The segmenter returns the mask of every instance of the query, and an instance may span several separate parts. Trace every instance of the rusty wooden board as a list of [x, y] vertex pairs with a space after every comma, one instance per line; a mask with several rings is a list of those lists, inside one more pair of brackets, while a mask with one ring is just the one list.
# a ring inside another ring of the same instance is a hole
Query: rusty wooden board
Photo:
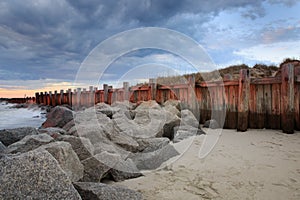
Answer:
[[275, 129], [280, 129], [281, 127], [281, 122], [280, 115], [281, 109], [280, 105], [281, 93], [281, 84], [272, 84], [272, 98], [271, 96], [272, 102], [271, 114], [270, 121], [270, 128]]

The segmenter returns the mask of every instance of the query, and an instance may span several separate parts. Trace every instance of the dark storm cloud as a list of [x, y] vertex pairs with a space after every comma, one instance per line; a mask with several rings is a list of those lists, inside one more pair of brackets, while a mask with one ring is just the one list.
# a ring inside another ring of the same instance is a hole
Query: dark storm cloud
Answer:
[[[195, 24], [200, 24], [208, 18], [217, 14], [223, 10], [241, 7], [248, 7], [251, 15], [246, 13], [243, 15], [252, 18], [264, 15], [261, 6], [261, 1], [245, 0], [238, 1], [234, 0], [222, 1], [224, 0], [202, 1], [187, 0], [185, 1], [178, 0], [174, 1], [148, 0], [101, 1], [95, 0], [85, 1], [87, 0], [43, 0], [30, 0], [24, 1], [13, 0], [9, 1], [0, 1], [0, 66], [3, 71], [0, 74], [0, 79], [15, 79], [22, 78], [31, 80], [45, 78], [73, 80], [80, 63], [97, 44], [115, 33], [133, 28], [147, 26], [158, 26], [170, 28], [180, 31], [192, 36], [201, 29], [195, 29]], [[194, 14], [200, 16], [199, 18], [193, 18]], [[285, 3], [291, 4], [292, 0]], [[30, 75], [19, 75], [24, 73]], [[8, 72], [12, 75], [7, 76]], [[188, 14], [192, 14], [191, 18]]]

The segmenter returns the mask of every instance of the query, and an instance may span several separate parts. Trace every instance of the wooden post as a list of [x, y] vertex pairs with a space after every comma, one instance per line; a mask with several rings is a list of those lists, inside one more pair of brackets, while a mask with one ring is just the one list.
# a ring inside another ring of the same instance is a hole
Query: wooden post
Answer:
[[151, 78], [150, 80], [149, 78], [149, 83], [151, 94], [151, 100], [156, 100], [157, 92], [157, 86], [156, 79]]
[[54, 104], [57, 105], [58, 105], [57, 91], [56, 89], [54, 92]]
[[60, 90], [60, 99], [61, 105], [64, 104], [64, 90]]
[[81, 96], [81, 105], [85, 107], [87, 107], [87, 92], [86, 88], [83, 88], [83, 90]]
[[95, 105], [101, 101], [99, 100], [100, 98], [100, 96], [98, 92], [98, 88], [96, 87], [94, 87], [94, 95], [95, 93], [94, 100], [94, 105]]
[[45, 105], [49, 105], [49, 101], [48, 97], [49, 97], [47, 92], [45, 90], [44, 94], [45, 100]]
[[239, 86], [238, 111], [238, 118], [237, 131], [247, 131], [248, 125], [248, 118], [249, 104], [250, 80], [250, 74], [249, 69], [242, 69], [240, 72]]
[[95, 91], [93, 86], [89, 86], [89, 98], [88, 96], [89, 100], [89, 104], [88, 102], [89, 106], [88, 104], [89, 108], [90, 106], [94, 106], [95, 102]]
[[294, 133], [294, 113], [295, 109], [294, 104], [294, 67], [292, 64], [288, 63], [283, 65], [281, 70], [282, 74], [281, 95], [281, 126], [284, 133], [288, 133], [289, 134]]
[[107, 102], [110, 106], [112, 103], [112, 98], [113, 90], [113, 86], [108, 86], [108, 90], [107, 95], [108, 93], [107, 98]]
[[45, 105], [44, 101], [45, 102], [44, 100], [43, 93], [44, 92], [40, 92], [40, 100], [39, 100], [41, 104], [44, 104]]
[[68, 106], [69, 104], [72, 108], [72, 90], [70, 89], [68, 89]]
[[72, 95], [72, 107], [74, 111], [76, 109], [77, 101], [77, 94], [76, 89], [74, 89]]
[[76, 103], [77, 101], [76, 109], [79, 109], [81, 105], [81, 88], [77, 88], [77, 92]]
[[35, 95], [36, 104], [40, 104], [39, 93], [40, 92], [36, 92]]
[[123, 98], [124, 101], [129, 101], [129, 82], [123, 82], [124, 95]]
[[199, 111], [197, 107], [197, 99], [195, 93], [195, 77], [194, 75], [190, 75], [188, 78], [187, 96], [187, 103], [191, 111], [197, 119], [199, 122], [200, 117], [199, 115]]
[[108, 103], [108, 85], [107, 84], [103, 84], [104, 96], [104, 103]]
[[49, 105], [54, 106], [53, 104], [52, 97], [53, 99], [52, 91], [49, 91]]

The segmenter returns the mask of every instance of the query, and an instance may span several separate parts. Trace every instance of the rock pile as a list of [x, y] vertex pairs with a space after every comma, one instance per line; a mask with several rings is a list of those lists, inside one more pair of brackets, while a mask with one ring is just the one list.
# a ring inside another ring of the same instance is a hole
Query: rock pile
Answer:
[[21, 199], [25, 198], [46, 199], [143, 199], [141, 194], [131, 190], [101, 183], [105, 179], [116, 181], [139, 177], [143, 175], [141, 170], [157, 169], [166, 161], [179, 154], [172, 144], [187, 137], [204, 133], [199, 129], [198, 119], [188, 110], [181, 110], [179, 101], [168, 101], [162, 106], [153, 101], [148, 101], [137, 105], [126, 102], [116, 102], [112, 106], [102, 103], [90, 108], [75, 112], [65, 107], [58, 106], [54, 108], [47, 115], [47, 119], [40, 129], [24, 128], [5, 130], [0, 130], [0, 199], [13, 198]]

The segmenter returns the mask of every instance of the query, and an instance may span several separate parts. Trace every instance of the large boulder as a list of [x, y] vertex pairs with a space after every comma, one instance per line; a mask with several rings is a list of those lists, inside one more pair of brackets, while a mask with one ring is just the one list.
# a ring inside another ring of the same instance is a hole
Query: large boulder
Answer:
[[75, 124], [74, 120], [72, 120], [67, 123], [62, 127], [65, 131], [69, 132], [70, 129], [75, 126]]
[[186, 110], [182, 110], [181, 113], [181, 125], [185, 125], [190, 126], [197, 128], [199, 127], [199, 122], [194, 115], [190, 110], [184, 109]]
[[50, 136], [49, 135], [44, 133], [45, 134], [33, 135], [29, 135], [25, 137], [21, 140], [8, 146], [6, 151], [8, 152], [6, 153], [23, 153], [28, 151], [33, 150], [45, 144], [47, 144], [54, 141], [54, 139]]
[[216, 120], [213, 119], [205, 121], [204, 125], [203, 126], [203, 127], [208, 128], [215, 129], [220, 128], [220, 126]]
[[191, 126], [179, 126], [174, 128], [175, 134], [173, 141], [175, 143], [180, 142], [180, 141], [190, 137], [192, 136], [204, 134], [206, 133], [202, 130]]
[[168, 138], [164, 137], [162, 138], [143, 138], [137, 139], [137, 141], [139, 145], [139, 151], [144, 153], [156, 151], [160, 149], [169, 144], [170, 140]]
[[8, 146], [24, 138], [25, 136], [30, 135], [37, 135], [38, 133], [39, 132], [35, 129], [37, 128], [29, 127], [20, 127], [22, 128], [6, 129], [0, 130], [0, 141], [6, 146]]
[[130, 102], [131, 101], [123, 101], [119, 102], [121, 101], [117, 101], [115, 102], [110, 106], [112, 107], [116, 107], [121, 109], [122, 110], [131, 110], [135, 109], [136, 105], [135, 104]]
[[179, 110], [181, 109], [181, 102], [178, 100], [167, 100], [167, 101], [163, 103], [164, 108], [165, 107], [169, 107], [168, 106], [174, 107]]
[[110, 174], [114, 181], [122, 181], [127, 179], [134, 178], [142, 176], [142, 175], [134, 163], [130, 158], [126, 158], [126, 160], [120, 155], [119, 154], [111, 153], [105, 151], [105, 152], [100, 153], [98, 159], [109, 167], [112, 167], [109, 171]]
[[49, 127], [47, 128], [43, 128], [39, 129], [40, 134], [41, 133], [45, 133], [51, 136], [51, 137], [55, 139], [62, 135], [68, 134], [67, 133], [64, 129], [56, 127]]
[[1, 154], [5, 153], [6, 149], [6, 146], [2, 144], [1, 140], [0, 142], [0, 154]]
[[84, 168], [75, 152], [73, 151], [72, 147], [69, 143], [65, 142], [61, 142], [59, 141], [57, 142], [56, 142], [41, 146], [39, 149], [44, 149], [48, 151], [58, 162], [61, 167], [67, 175], [72, 182], [79, 181], [82, 177], [83, 179], [83, 172]]
[[80, 162], [84, 165], [84, 173], [83, 177], [81, 181], [88, 182], [100, 182], [101, 180], [101, 179], [105, 178], [111, 168], [107, 165], [105, 163], [101, 162], [101, 158], [100, 154], [97, 154]]
[[144, 101], [139, 104], [141, 105], [139, 105], [134, 109], [137, 111], [141, 110], [156, 109], [161, 110], [161, 106], [154, 100], [149, 100], [151, 101]]
[[82, 163], [84, 166], [84, 176], [82, 180], [83, 181], [95, 182], [99, 182], [110, 174], [112, 178], [116, 181], [119, 181], [131, 178], [135, 178], [143, 175], [139, 172], [139, 171], [136, 166], [131, 159], [124, 155], [123, 156], [117, 153], [113, 153], [106, 151], [102, 151], [101, 153], [97, 154], [92, 157], [82, 161]]
[[0, 161], [0, 199], [75, 199], [82, 199], [73, 186], [70, 180], [54, 158], [49, 152], [43, 150], [41, 151], [32, 151], [15, 156], [7, 157], [3, 157]]
[[167, 105], [163, 107], [163, 109], [173, 114], [174, 115], [178, 115], [176, 116], [181, 117], [181, 114], [179, 110], [174, 106], [170, 105]]
[[42, 125], [43, 128], [52, 127], [60, 127], [60, 128], [64, 127], [67, 123], [73, 119], [73, 111], [65, 107], [61, 106], [57, 106], [52, 109], [51, 110], [47, 115], [47, 119]]
[[[145, 138], [154, 137], [159, 133], [157, 132], [162, 132], [162, 127], [161, 122], [157, 119], [154, 118], [151, 122], [148, 117], [147, 115], [147, 111], [142, 111], [145, 112], [145, 116], [140, 115], [136, 116], [134, 120], [129, 119], [125, 116], [121, 114], [114, 115], [113, 118], [113, 124], [114, 130], [120, 133], [125, 133], [130, 136], [134, 138]], [[147, 124], [146, 120], [149, 120], [150, 122]]]
[[148, 170], [155, 169], [161, 166], [162, 163], [170, 159], [171, 158], [176, 156], [180, 154], [176, 151], [176, 150], [172, 145], [168, 144], [168, 145], [162, 147], [162, 148], [152, 152], [145, 152], [132, 154], [130, 157], [136, 165], [139, 170]]
[[94, 152], [94, 147], [91, 143], [89, 139], [82, 137], [78, 137], [67, 135], [62, 135], [56, 140], [67, 142], [71, 144], [72, 148], [75, 152], [80, 160], [84, 160], [88, 158], [93, 156]]
[[75, 125], [76, 131], [78, 136], [88, 138], [91, 142], [93, 144], [101, 142], [104, 140], [108, 140], [106, 136], [107, 133], [109, 133], [113, 132], [113, 123], [111, 119], [109, 118], [104, 114], [95, 112], [95, 108], [88, 108], [88, 109], [76, 113], [75, 118]]
[[110, 107], [108, 108], [104, 108], [97, 110], [99, 112], [104, 114], [111, 119], [114, 114], [121, 111], [120, 108], [114, 107]]
[[74, 183], [74, 186], [77, 190], [81, 196], [83, 200], [142, 200], [143, 198], [141, 193], [122, 187], [118, 186], [109, 185], [101, 183], [83, 182], [78, 182]]
[[142, 108], [144, 109], [136, 109], [136, 113], [135, 118], [133, 121], [135, 125], [139, 130], [139, 135], [143, 138], [155, 137], [157, 136], [159, 137], [163, 135], [163, 127], [166, 121], [167, 116], [163, 109], [159, 107], [154, 106], [154, 108], [152, 108], [153, 106], [148, 109]]
[[135, 139], [134, 139], [130, 136], [123, 132], [119, 132], [115, 131], [111, 133], [108, 133], [107, 135], [108, 137], [113, 143], [118, 145], [123, 148], [127, 151], [133, 152], [137, 152], [139, 147], [139, 144], [137, 143]]
[[179, 126], [181, 122], [180, 118], [178, 116], [171, 113], [167, 111], [165, 111], [165, 121], [163, 125], [163, 135], [161, 136], [169, 138], [171, 141], [174, 137], [174, 127]]

